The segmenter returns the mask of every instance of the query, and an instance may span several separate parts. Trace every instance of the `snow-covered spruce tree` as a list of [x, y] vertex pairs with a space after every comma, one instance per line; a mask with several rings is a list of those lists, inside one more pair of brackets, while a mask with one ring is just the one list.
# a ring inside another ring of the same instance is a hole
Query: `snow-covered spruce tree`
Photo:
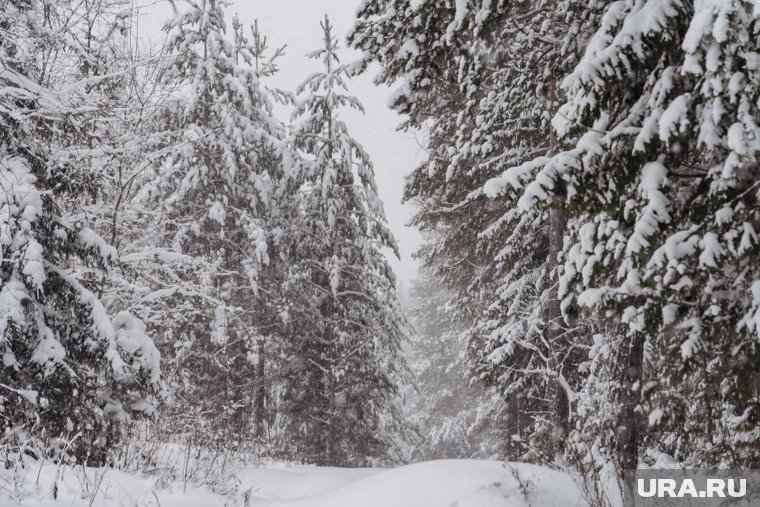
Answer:
[[165, 105], [162, 129], [175, 135], [155, 165], [155, 181], [145, 188], [140, 199], [151, 198], [163, 209], [162, 245], [192, 260], [189, 270], [179, 272], [173, 289], [177, 307], [183, 310], [163, 328], [162, 346], [175, 365], [177, 374], [170, 379], [178, 404], [168, 407], [194, 435], [210, 443], [223, 443], [227, 449], [254, 442], [250, 434], [255, 418], [256, 373], [260, 344], [277, 325], [279, 300], [275, 292], [277, 285], [263, 275], [270, 263], [271, 252], [283, 166], [279, 145], [285, 131], [272, 114], [272, 98], [260, 84], [261, 73], [255, 67], [255, 50], [237, 33], [234, 41], [227, 39], [224, 17], [225, 1], [204, 0], [189, 3], [165, 27], [168, 37], [163, 83], [176, 93]]
[[397, 443], [405, 426], [398, 405], [398, 381], [406, 366], [400, 354], [400, 342], [406, 330], [394, 284], [394, 276], [381, 248], [396, 250], [395, 242], [385, 222], [382, 204], [377, 194], [372, 165], [366, 152], [349, 134], [346, 125], [339, 117], [340, 107], [362, 108], [357, 99], [346, 94], [347, 67], [340, 63], [330, 23], [327, 19], [322, 23], [325, 47], [309, 55], [325, 64], [323, 70], [308, 77], [297, 89], [306, 96], [296, 104], [291, 143], [302, 155], [299, 235], [291, 250], [290, 290], [292, 306], [289, 315], [291, 341], [288, 392], [283, 410], [293, 425], [288, 434], [298, 444], [300, 457], [321, 464], [358, 465], [398, 459]]
[[617, 409], [618, 418], [604, 421], [595, 402], [587, 397], [588, 410], [579, 429], [579, 438], [588, 443], [587, 449], [608, 449], [619, 466], [635, 466], [639, 460], [655, 460], [663, 453], [688, 466], [750, 468], [760, 465], [758, 308], [760, 304], [757, 231], [758, 223], [758, 100], [760, 96], [758, 11], [753, 3], [744, 1], [629, 0], [610, 4], [582, 60], [562, 84], [567, 100], [554, 120], [557, 130], [568, 139], [578, 138], [572, 149], [510, 169], [491, 188], [509, 185], [524, 189], [520, 204], [527, 210], [546, 205], [564, 206], [580, 217], [565, 250], [561, 290], [567, 315], [586, 307], [608, 318], [623, 337], [610, 342], [600, 338], [594, 349], [617, 363], [600, 382], [611, 381], [616, 386], [602, 402]]
[[505, 453], [515, 458], [552, 462], [570, 425], [570, 405], [581, 379], [575, 366], [583, 355], [582, 342], [588, 342], [588, 329], [565, 324], [557, 300], [557, 255], [562, 245], [566, 221], [563, 213], [542, 209], [525, 212], [516, 207], [517, 193], [493, 201], [482, 191], [484, 183], [510, 166], [559, 148], [559, 142], [551, 134], [549, 121], [556, 106], [555, 92], [557, 76], [576, 62], [581, 36], [594, 16], [571, 2], [551, 0], [529, 3], [513, 2], [379, 1], [366, 2], [349, 41], [364, 52], [363, 65], [376, 60], [383, 66], [377, 81], [389, 84], [400, 78], [403, 83], [390, 105], [408, 117], [407, 125], [427, 131], [429, 158], [411, 174], [404, 197], [420, 206], [413, 221], [429, 238], [419, 254], [424, 263], [434, 268], [454, 291], [451, 306], [466, 321], [475, 378], [501, 391], [502, 400], [490, 405], [492, 417], [503, 417]]
[[67, 151], [68, 137], [85, 138], [90, 134], [86, 120], [92, 106], [76, 99], [83, 96], [87, 82], [67, 83], [68, 89], [60, 93], [46, 86], [65, 74], [57, 66], [61, 61], [54, 58], [43, 59], [41, 55], [57, 55], [64, 60], [78, 50], [65, 26], [59, 30], [59, 6], [29, 1], [9, 1], [0, 8], [0, 182], [0, 322], [0, 348], [3, 357], [0, 387], [0, 428], [5, 451], [12, 450], [20, 443], [59, 456], [71, 454], [80, 462], [102, 464], [119, 434], [120, 424], [135, 414], [153, 411], [147, 395], [159, 387], [159, 356], [142, 323], [124, 311], [111, 320], [91, 285], [76, 275], [85, 264], [101, 271], [116, 262], [116, 251], [94, 232], [66, 211], [60, 204], [97, 191], [98, 176], [87, 159], [76, 152]]
[[426, 126], [429, 130], [427, 148], [430, 158], [412, 174], [407, 189], [407, 199], [418, 198], [424, 200], [412, 223], [425, 231], [446, 229], [433, 237], [420, 253], [423, 260], [432, 265], [432, 258], [439, 259], [438, 270], [450, 286], [459, 288], [460, 310], [475, 314], [479, 311], [470, 303], [467, 290], [483, 262], [471, 248], [477, 241], [477, 233], [489, 224], [494, 213], [470, 213], [471, 206], [458, 206], [476, 186], [470, 180], [478, 180], [478, 174], [469, 174], [466, 170], [456, 171], [457, 163], [449, 164], [453, 153], [446, 150], [457, 135], [457, 113], [466, 109], [466, 98], [459, 85], [460, 56], [471, 39], [467, 37], [455, 37], [447, 30], [456, 13], [452, 2], [411, 2], [407, 0], [376, 0], [364, 3], [358, 14], [356, 26], [349, 36], [349, 43], [365, 53], [358, 70], [364, 70], [373, 60], [383, 64], [376, 82], [390, 84], [400, 80], [400, 85], [388, 105], [409, 118], [401, 127], [412, 128]]

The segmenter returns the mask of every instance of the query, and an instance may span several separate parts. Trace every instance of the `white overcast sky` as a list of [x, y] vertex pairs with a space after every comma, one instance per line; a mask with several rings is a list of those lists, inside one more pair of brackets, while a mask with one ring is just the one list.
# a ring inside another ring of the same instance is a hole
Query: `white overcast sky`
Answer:
[[[390, 259], [403, 288], [416, 276], [417, 266], [411, 255], [421, 242], [419, 233], [407, 225], [412, 212], [411, 206], [401, 204], [404, 178], [425, 155], [412, 132], [400, 132], [395, 129], [402, 119], [386, 106], [393, 88], [373, 85], [373, 78], [378, 68], [372, 67], [367, 73], [350, 80], [349, 91], [363, 103], [366, 114], [346, 110], [343, 115], [351, 133], [367, 150], [373, 161], [380, 196], [384, 203], [389, 225], [400, 247], [401, 260]], [[319, 63], [305, 58], [306, 54], [320, 47], [322, 34], [320, 24], [326, 13], [334, 27], [334, 34], [339, 38], [341, 49], [340, 54], [345, 64], [358, 59], [359, 53], [346, 48], [345, 36], [352, 26], [357, 7], [361, 0], [236, 0], [227, 9], [229, 31], [231, 15], [237, 13], [242, 23], [247, 26], [258, 20], [260, 31], [267, 36], [267, 42], [271, 49], [287, 44], [286, 53], [279, 61], [280, 73], [269, 82], [274, 86], [292, 91], [309, 74], [319, 69]], [[169, 1], [154, 3], [149, 0], [143, 0], [139, 28], [141, 34], [156, 38], [161, 37], [161, 25], [172, 13]], [[182, 0], [177, 0], [178, 6], [182, 7]]]

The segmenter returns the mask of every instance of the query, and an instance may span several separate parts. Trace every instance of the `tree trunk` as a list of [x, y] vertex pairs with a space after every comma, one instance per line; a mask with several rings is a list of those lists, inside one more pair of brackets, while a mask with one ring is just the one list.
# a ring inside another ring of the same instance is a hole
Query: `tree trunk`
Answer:
[[[320, 345], [321, 352], [320, 357], [323, 362], [319, 389], [320, 389], [317, 411], [319, 416], [319, 434], [317, 438], [319, 443], [318, 456], [318, 465], [334, 465], [334, 448], [335, 444], [334, 427], [336, 415], [335, 406], [335, 385], [336, 381], [334, 368], [335, 332], [331, 321], [326, 326], [324, 337], [324, 343]], [[332, 300], [326, 303], [325, 314], [331, 316], [333, 311]]]
[[617, 403], [620, 408], [618, 426], [618, 441], [621, 473], [624, 470], [637, 469], [639, 449], [645, 427], [642, 422], [641, 415], [635, 411], [639, 403], [639, 389], [634, 390], [634, 386], [640, 384], [643, 364], [643, 350], [644, 340], [642, 336], [637, 336], [631, 341], [626, 343], [621, 347], [616, 367], [616, 375], [622, 384], [617, 397]]
[[[562, 360], [559, 356], [566, 349], [560, 342], [566, 327], [562, 314], [558, 291], [559, 285], [558, 275], [559, 255], [563, 248], [564, 237], [567, 226], [567, 213], [556, 204], [549, 210], [548, 223], [548, 255], [546, 265], [546, 271], [549, 277], [550, 288], [544, 314], [546, 325], [546, 338], [553, 349], [550, 353], [550, 367], [556, 375], [552, 394], [554, 395], [554, 422], [555, 426], [554, 441], [555, 453], [563, 452], [565, 444], [565, 439], [570, 428], [570, 402], [567, 391], [560, 380], [563, 367]], [[555, 130], [551, 127], [549, 135], [548, 155], [553, 156], [559, 152], [559, 141]], [[557, 83], [553, 80], [548, 83], [548, 96], [553, 109], [557, 103]]]
[[266, 381], [265, 383], [265, 359], [264, 357], [265, 351], [263, 338], [258, 344], [258, 359], [256, 367], [256, 387], [254, 404], [255, 420], [255, 438], [263, 443], [265, 436], [264, 420], [265, 414]]
[[570, 400], [563, 384], [559, 379], [563, 372], [562, 358], [558, 356], [564, 352], [566, 348], [561, 336], [565, 332], [566, 326], [562, 314], [558, 291], [558, 256], [562, 249], [567, 222], [567, 217], [565, 211], [558, 209], [551, 209], [549, 213], [549, 252], [547, 262], [547, 272], [552, 273], [550, 280], [551, 285], [544, 314], [546, 325], [546, 338], [554, 350], [550, 356], [551, 365], [549, 365], [556, 377], [552, 391], [554, 396], [554, 415], [555, 433], [554, 438], [555, 452], [561, 452], [564, 448], [565, 440], [570, 428]]

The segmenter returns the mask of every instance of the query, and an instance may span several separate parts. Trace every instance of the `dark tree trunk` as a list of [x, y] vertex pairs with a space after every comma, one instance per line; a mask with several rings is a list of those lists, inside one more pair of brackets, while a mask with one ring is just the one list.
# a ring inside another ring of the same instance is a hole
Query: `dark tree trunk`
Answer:
[[265, 439], [265, 426], [264, 422], [265, 414], [265, 400], [266, 394], [265, 371], [265, 349], [263, 339], [258, 344], [258, 359], [256, 367], [256, 387], [254, 404], [255, 420], [255, 435], [256, 439], [263, 442]]
[[558, 292], [558, 256], [562, 249], [567, 222], [567, 215], [563, 210], [553, 209], [549, 211], [549, 251], [547, 263], [547, 271], [553, 274], [550, 278], [551, 287], [544, 314], [546, 323], [546, 339], [552, 345], [554, 352], [550, 357], [551, 362], [550, 366], [557, 377], [552, 390], [554, 397], [555, 452], [561, 452], [564, 447], [564, 440], [570, 428], [570, 401], [566, 390], [559, 377], [564, 374], [563, 370], [566, 365], [562, 364], [562, 353], [567, 346], [563, 342], [562, 335], [565, 331], [566, 327], [562, 314]]
[[643, 347], [644, 341], [643, 337], [638, 336], [631, 341], [626, 343], [621, 347], [616, 367], [616, 374], [620, 382], [621, 386], [617, 394], [617, 403], [620, 408], [618, 426], [618, 441], [621, 471], [637, 468], [639, 449], [645, 427], [642, 422], [642, 416], [635, 411], [640, 402], [639, 390], [634, 390], [634, 386], [641, 383], [643, 362]]
[[[548, 255], [546, 265], [550, 288], [544, 314], [546, 325], [546, 338], [552, 347], [550, 354], [551, 368], [556, 377], [551, 393], [554, 401], [554, 422], [555, 428], [554, 441], [555, 453], [561, 453], [564, 449], [566, 436], [570, 428], [570, 401], [567, 392], [559, 377], [564, 374], [563, 353], [566, 348], [562, 336], [567, 326], [562, 315], [558, 291], [559, 286], [558, 275], [559, 255], [563, 248], [564, 237], [567, 226], [567, 214], [560, 206], [558, 202], [549, 210], [548, 225]], [[559, 151], [559, 141], [553, 127], [549, 133], [548, 155], [556, 155]], [[557, 85], [556, 81], [549, 81], [548, 86], [548, 96], [553, 108], [557, 103]]]

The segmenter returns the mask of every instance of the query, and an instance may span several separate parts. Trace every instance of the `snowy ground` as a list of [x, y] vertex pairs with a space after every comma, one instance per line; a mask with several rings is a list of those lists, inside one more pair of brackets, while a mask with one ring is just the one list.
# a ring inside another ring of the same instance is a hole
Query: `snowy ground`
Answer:
[[[569, 475], [532, 465], [470, 460], [442, 460], [409, 465], [391, 469], [348, 469], [293, 465], [275, 465], [243, 469], [237, 473], [234, 482], [237, 488], [224, 494], [207, 487], [186, 487], [180, 482], [159, 485], [153, 477], [107, 469], [56, 468], [53, 464], [30, 469], [12, 482], [10, 475], [0, 469], [0, 505], [7, 506], [66, 507], [224, 507], [230, 506], [277, 507], [520, 507], [529, 505], [547, 507], [568, 507], [584, 505], [579, 492]], [[57, 483], [57, 500], [52, 498], [53, 483]]]

